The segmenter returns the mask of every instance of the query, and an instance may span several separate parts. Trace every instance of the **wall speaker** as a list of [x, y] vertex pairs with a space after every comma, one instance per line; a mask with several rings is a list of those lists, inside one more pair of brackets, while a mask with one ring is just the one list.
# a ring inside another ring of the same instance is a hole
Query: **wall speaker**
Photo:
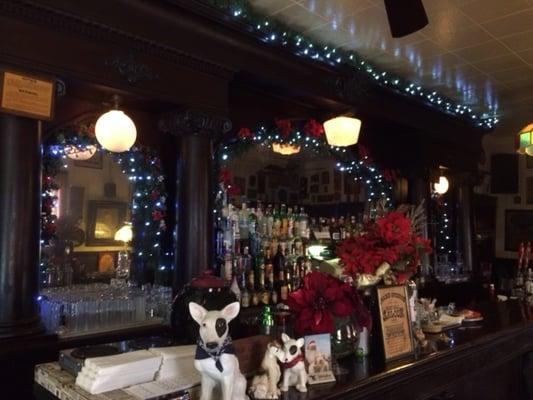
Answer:
[[510, 154], [499, 153], [491, 155], [491, 192], [494, 194], [515, 194], [519, 192], [518, 181], [518, 154]]
[[422, 0], [385, 0], [385, 6], [387, 13], [392, 36], [393, 37], [397, 38], [405, 36], [420, 30], [428, 24], [428, 19], [423, 5]]

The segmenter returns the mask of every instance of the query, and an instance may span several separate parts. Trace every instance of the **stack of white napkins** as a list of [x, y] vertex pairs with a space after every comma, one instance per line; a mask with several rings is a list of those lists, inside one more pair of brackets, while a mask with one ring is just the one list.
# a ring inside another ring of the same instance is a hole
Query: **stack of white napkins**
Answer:
[[201, 376], [194, 367], [194, 358], [196, 349], [196, 345], [191, 345], [189, 346], [178, 346], [158, 348], [154, 348], [149, 350], [152, 354], [162, 358], [161, 365], [156, 375], [156, 380], [159, 381], [170, 380], [181, 381], [189, 387], [184, 387], [184, 389], [199, 384], [201, 380]]
[[76, 379], [76, 384], [85, 390], [92, 394], [97, 394], [126, 387], [133, 385], [151, 381], [153, 380], [161, 364], [162, 358], [158, 355], [146, 350], [141, 350], [112, 356], [90, 358], [86, 359], [83, 367]]

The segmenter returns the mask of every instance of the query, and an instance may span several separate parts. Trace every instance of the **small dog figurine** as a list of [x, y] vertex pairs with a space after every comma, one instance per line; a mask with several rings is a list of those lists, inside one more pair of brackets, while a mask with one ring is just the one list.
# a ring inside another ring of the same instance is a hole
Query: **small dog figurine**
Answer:
[[281, 387], [281, 391], [286, 392], [288, 391], [290, 386], [294, 386], [300, 392], [307, 392], [307, 374], [306, 372], [304, 358], [302, 354], [302, 348], [304, 345], [304, 339], [302, 338], [296, 340], [283, 333], [282, 335], [282, 339], [284, 350], [283, 366], [284, 366], [283, 378]]
[[228, 335], [228, 323], [238, 315], [240, 308], [239, 301], [230, 304], [220, 311], [209, 311], [192, 301], [189, 305], [189, 310], [192, 317], [200, 326], [199, 336], [194, 365], [201, 375], [201, 395], [200, 400], [211, 400], [213, 396], [213, 391], [216, 385], [220, 384], [222, 391], [222, 400], [248, 400], [246, 393], [246, 379], [240, 371], [239, 364], [231, 339]]
[[268, 343], [266, 352], [262, 361], [261, 366], [263, 373], [254, 377], [249, 392], [257, 399], [278, 399], [281, 393], [277, 386], [281, 376], [281, 371], [277, 361], [283, 362], [284, 358], [284, 352], [280, 343], [276, 341]]

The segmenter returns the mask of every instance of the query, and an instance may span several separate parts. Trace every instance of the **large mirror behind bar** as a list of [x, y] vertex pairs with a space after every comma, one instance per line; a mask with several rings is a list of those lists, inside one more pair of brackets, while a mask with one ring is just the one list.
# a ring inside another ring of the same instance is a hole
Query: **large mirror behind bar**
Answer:
[[253, 145], [242, 153], [228, 159], [221, 168], [221, 189], [219, 193], [220, 214], [218, 220], [216, 236], [217, 259], [219, 272], [226, 282], [236, 290], [238, 285], [244, 307], [280, 303], [292, 289], [298, 287], [303, 276], [314, 268], [336, 275], [342, 273], [335, 251], [336, 243], [361, 231], [363, 221], [378, 216], [378, 201], [369, 201], [367, 184], [353, 174], [343, 171], [334, 155], [324, 152], [320, 154], [310, 149], [302, 148], [296, 153], [284, 155], [277, 152], [270, 146]]
[[39, 302], [42, 319], [47, 329], [63, 337], [76, 336], [118, 329], [160, 324], [168, 321], [172, 290], [157, 275], [162, 263], [161, 235], [164, 231], [165, 198], [164, 179], [159, 159], [153, 150], [138, 145], [123, 153], [112, 153], [101, 148], [94, 137], [94, 119], [72, 124], [53, 133], [43, 150], [43, 181], [40, 278], [41, 290]]

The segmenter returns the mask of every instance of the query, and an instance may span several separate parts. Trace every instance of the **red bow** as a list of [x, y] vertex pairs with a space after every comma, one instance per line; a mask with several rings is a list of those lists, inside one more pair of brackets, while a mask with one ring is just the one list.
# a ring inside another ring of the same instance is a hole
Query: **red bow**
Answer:
[[309, 119], [304, 126], [303, 130], [306, 135], [311, 137], [318, 138], [322, 137], [324, 134], [324, 130], [323, 125], [319, 123], [314, 119]]
[[281, 135], [285, 138], [287, 138], [290, 134], [292, 129], [291, 122], [289, 119], [276, 119], [275, 122], [276, 125], [279, 130]]
[[252, 133], [250, 129], [245, 127], [241, 128], [240, 129], [238, 132], [238, 137], [243, 139], [247, 138], [252, 137]]
[[301, 354], [295, 358], [291, 361], [286, 363], [283, 363], [283, 368], [285, 369], [289, 369], [293, 367], [300, 362], [304, 362], [304, 358], [302, 354]]

